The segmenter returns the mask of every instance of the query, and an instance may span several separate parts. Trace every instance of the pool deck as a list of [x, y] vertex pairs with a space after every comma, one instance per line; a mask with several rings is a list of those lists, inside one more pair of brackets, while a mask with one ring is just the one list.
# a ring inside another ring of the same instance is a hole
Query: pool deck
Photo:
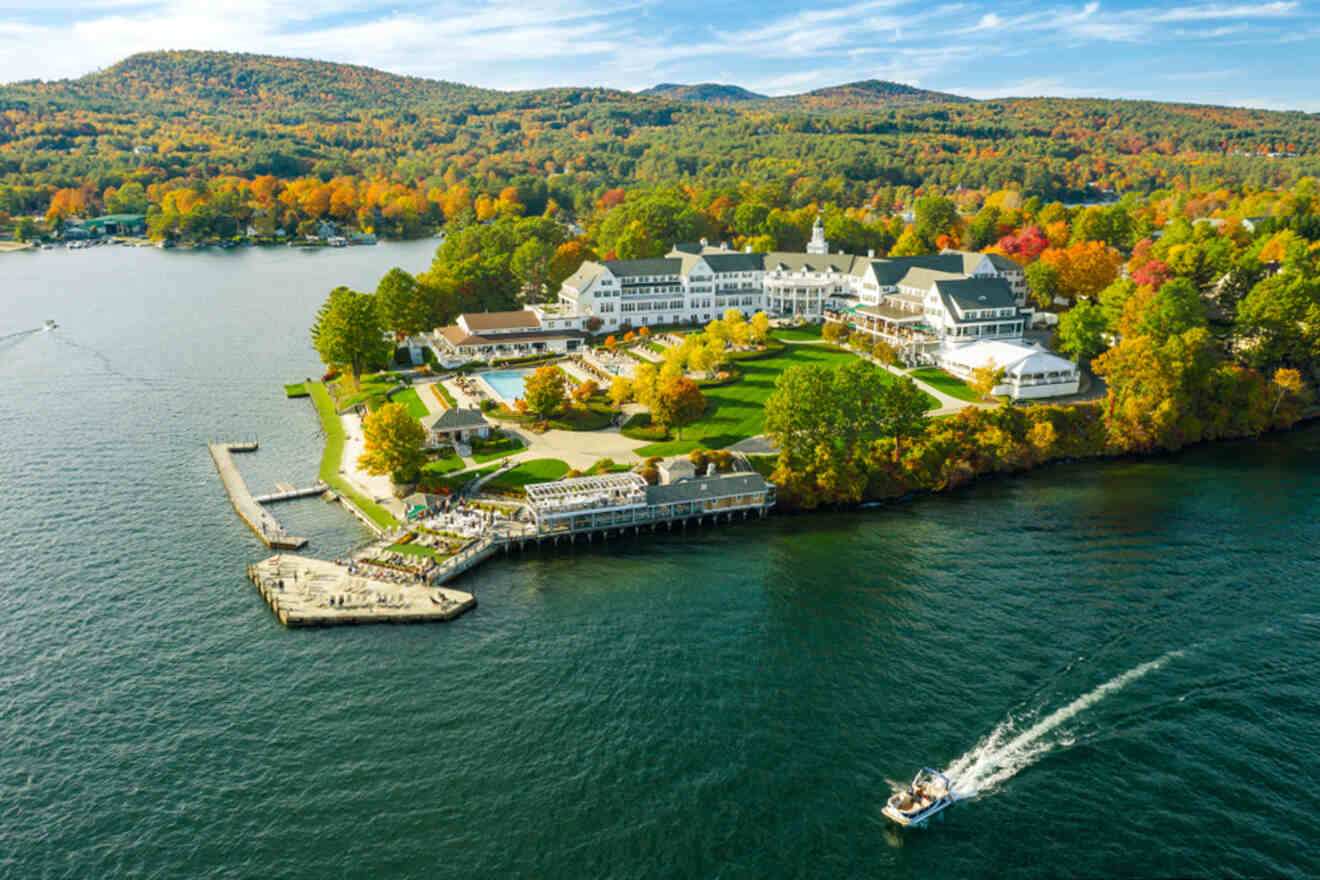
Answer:
[[502, 393], [496, 385], [488, 380], [487, 376], [492, 373], [513, 374], [524, 376], [534, 372], [534, 368], [522, 369], [492, 370], [472, 375], [472, 378], [481, 382], [482, 386], [492, 394], [495, 398], [509, 407], [513, 407], [518, 397], [516, 393], [511, 398]]
[[470, 593], [418, 583], [399, 584], [350, 573], [346, 566], [310, 557], [282, 554], [248, 565], [248, 576], [284, 626], [291, 627], [435, 622], [451, 620], [476, 607], [476, 599]]

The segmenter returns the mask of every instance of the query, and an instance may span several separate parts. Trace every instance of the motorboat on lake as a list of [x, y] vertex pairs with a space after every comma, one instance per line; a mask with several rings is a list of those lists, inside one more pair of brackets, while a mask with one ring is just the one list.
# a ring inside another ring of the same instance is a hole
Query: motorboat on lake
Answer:
[[922, 826], [933, 816], [951, 805], [955, 799], [949, 779], [943, 774], [929, 767], [923, 767], [916, 775], [910, 785], [904, 790], [897, 792], [890, 797], [882, 811], [885, 816], [900, 826]]
[[57, 329], [59, 325], [54, 319], [47, 319], [44, 324], [42, 329], [45, 331], [51, 331]]

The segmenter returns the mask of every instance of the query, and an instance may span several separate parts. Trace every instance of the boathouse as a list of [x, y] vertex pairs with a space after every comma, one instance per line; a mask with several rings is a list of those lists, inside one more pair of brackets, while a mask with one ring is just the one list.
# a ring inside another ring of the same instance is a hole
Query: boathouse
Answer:
[[755, 473], [718, 474], [683, 480], [653, 487], [637, 472], [582, 477], [526, 486], [527, 502], [535, 538], [633, 527], [702, 518], [706, 516], [731, 518], [735, 513], [764, 515], [775, 503], [775, 487]]

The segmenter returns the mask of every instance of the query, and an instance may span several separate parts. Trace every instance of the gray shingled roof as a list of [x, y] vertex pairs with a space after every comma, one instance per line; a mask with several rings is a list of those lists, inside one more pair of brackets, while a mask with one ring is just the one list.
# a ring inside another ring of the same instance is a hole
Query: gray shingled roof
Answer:
[[475, 409], [450, 408], [443, 411], [430, 426], [432, 430], [454, 430], [481, 427], [489, 424], [481, 412]]
[[863, 267], [870, 260], [845, 254], [814, 254], [787, 252], [772, 252], [764, 256], [765, 271], [771, 271], [782, 266], [788, 271], [795, 272], [804, 270], [817, 272], [828, 271], [843, 274], [851, 273], [855, 264], [859, 266], [859, 271], [864, 271]]
[[738, 473], [688, 479], [674, 484], [647, 487], [647, 503], [653, 505], [698, 500], [732, 495], [766, 491], [769, 485], [758, 473]]
[[703, 258], [715, 273], [742, 271], [760, 271], [764, 269], [765, 263], [765, 258], [763, 254], [731, 251], [712, 254], [710, 253], [703, 254]]
[[646, 275], [678, 275], [682, 267], [682, 260], [675, 258], [646, 258], [638, 259], [604, 261], [603, 265], [617, 276], [624, 277]]
[[951, 315], [957, 320], [957, 311], [952, 307], [956, 304], [959, 310], [1012, 308], [1016, 307], [1016, 300], [1008, 283], [1001, 278], [978, 277], [958, 280], [942, 280], [935, 282], [935, 286]]

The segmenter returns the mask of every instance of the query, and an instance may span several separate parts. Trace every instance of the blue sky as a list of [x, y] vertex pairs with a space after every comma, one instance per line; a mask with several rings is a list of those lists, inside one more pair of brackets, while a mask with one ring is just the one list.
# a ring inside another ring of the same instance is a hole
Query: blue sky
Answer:
[[0, 0], [0, 80], [76, 77], [143, 50], [188, 48], [259, 52], [363, 64], [391, 71], [498, 88], [526, 88], [550, 85], [602, 85], [637, 90], [661, 82], [729, 82], [770, 94], [785, 94], [866, 78], [886, 79], [978, 97], [1053, 95], [1151, 98], [1320, 112], [1320, 8], [1300, 1], [1228, 2], [919, 2], [876, 0], [814, 7], [774, 0], [759, 3], [529, 0], [471, 3], [406, 0], [389, 4], [359, 0], [216, 0], [206, 3], [135, 0], [47, 0], [41, 3]]

